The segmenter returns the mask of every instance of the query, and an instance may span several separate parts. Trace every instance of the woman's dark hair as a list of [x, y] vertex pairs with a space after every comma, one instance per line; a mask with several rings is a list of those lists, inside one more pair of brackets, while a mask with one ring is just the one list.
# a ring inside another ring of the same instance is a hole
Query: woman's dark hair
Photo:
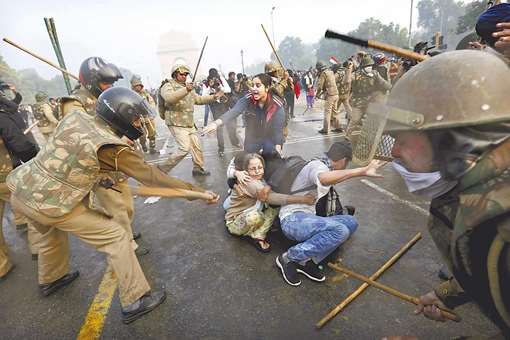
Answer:
[[252, 159], [256, 159], [260, 160], [264, 168], [265, 166], [265, 162], [262, 156], [257, 153], [248, 153], [244, 156], [243, 163], [243, 170], [247, 170], [248, 165], [249, 163]]
[[261, 82], [268, 90], [272, 83], [272, 78], [268, 74], [262, 73], [259, 74], [253, 77], [253, 79], [255, 78], [259, 78]]
[[236, 170], [243, 170], [244, 159], [247, 154], [248, 154], [246, 151], [242, 150], [237, 152], [236, 152], [234, 156], [234, 165]]

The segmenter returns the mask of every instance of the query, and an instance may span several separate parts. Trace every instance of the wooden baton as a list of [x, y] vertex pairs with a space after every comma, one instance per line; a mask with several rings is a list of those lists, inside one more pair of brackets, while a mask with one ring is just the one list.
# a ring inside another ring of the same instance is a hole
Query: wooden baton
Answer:
[[39, 122], [39, 120], [36, 120], [36, 121], [24, 130], [23, 133], [25, 135], [29, 133]]
[[57, 69], [62, 72], [67, 74], [78, 81], [79, 81], [79, 78], [71, 73], [65, 69], [58, 66], [52, 62], [47, 59], [40, 56], [36, 54], [21, 46], [7, 38], [3, 38], [3, 41], [19, 49], [36, 58]]
[[169, 198], [177, 198], [198, 199], [209, 200], [213, 198], [211, 194], [203, 192], [198, 192], [189, 190], [168, 188], [155, 187], [139, 186], [135, 187], [131, 186], [130, 188], [134, 194], [142, 196], [159, 196]]
[[[359, 296], [365, 289], [369, 287], [369, 284], [364, 283], [359, 287], [344, 300], [339, 304], [335, 307], [324, 317], [316, 324], [316, 328], [320, 329], [322, 327], [329, 321], [339, 313], [351, 302]], [[417, 233], [415, 236], [396, 253], [381, 267], [369, 278], [372, 280], [376, 280], [404, 254], [408, 250], [422, 237], [421, 233]]]
[[[382, 284], [367, 277], [332, 263], [328, 263], [329, 267], [335, 270], [343, 273], [355, 278], [379, 289], [389, 294], [416, 305], [420, 304], [419, 298], [408, 295], [397, 290], [393, 288]], [[461, 318], [452, 311], [441, 307], [437, 306], [440, 310], [443, 316], [448, 319], [456, 322], [460, 322]]]

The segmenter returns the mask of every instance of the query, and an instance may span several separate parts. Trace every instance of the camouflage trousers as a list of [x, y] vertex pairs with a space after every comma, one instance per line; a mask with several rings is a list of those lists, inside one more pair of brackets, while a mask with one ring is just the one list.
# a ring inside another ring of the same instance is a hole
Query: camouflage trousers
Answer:
[[267, 233], [271, 227], [278, 213], [279, 209], [268, 207], [261, 211], [255, 210], [250, 208], [243, 212], [232, 221], [228, 221], [226, 224], [228, 231], [232, 234], [240, 236], [248, 236], [254, 239], [265, 239]]
[[358, 107], [354, 107], [351, 112], [350, 117], [346, 131], [346, 133], [349, 137], [351, 135], [353, 131], [361, 129], [362, 124], [362, 120], [365, 114], [365, 108]]
[[[0, 277], [4, 276], [10, 269], [12, 265], [8, 257], [8, 249], [4, 239], [3, 230], [3, 220], [5, 208], [5, 204], [10, 201], [10, 192], [6, 187], [5, 183], [0, 183]], [[35, 255], [38, 254], [39, 247], [42, 235], [39, 233], [31, 223], [27, 223], [28, 227], [27, 235], [28, 239], [29, 246], [31, 253]], [[16, 224], [22, 224], [27, 222], [24, 217], [13, 211], [14, 215], [14, 220]]]
[[346, 117], [347, 121], [350, 121], [352, 113], [352, 107], [350, 103], [350, 94], [348, 95], [343, 95], [339, 96], [339, 99], [337, 105], [337, 112], [340, 112], [341, 106], [343, 105], [346, 112]]
[[107, 261], [112, 268], [119, 283], [119, 294], [121, 305], [126, 306], [133, 303], [146, 293], [150, 291], [150, 287], [141, 268], [132, 246], [131, 237], [115, 220], [88, 208], [82, 201], [68, 214], [60, 217], [49, 217], [29, 207], [15, 197], [11, 199], [13, 208], [31, 220], [38, 229], [47, 231], [43, 233], [39, 251], [38, 268], [39, 283], [44, 284], [54, 282], [69, 272], [69, 248], [68, 233], [73, 234], [81, 240], [107, 255]]

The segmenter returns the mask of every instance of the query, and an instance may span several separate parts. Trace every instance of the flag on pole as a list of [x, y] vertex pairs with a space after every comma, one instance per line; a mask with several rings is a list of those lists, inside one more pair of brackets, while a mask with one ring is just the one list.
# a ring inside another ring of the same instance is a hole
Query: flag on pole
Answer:
[[338, 59], [336, 57], [332, 56], [331, 56], [329, 60], [330, 63], [333, 64], [339, 64]]

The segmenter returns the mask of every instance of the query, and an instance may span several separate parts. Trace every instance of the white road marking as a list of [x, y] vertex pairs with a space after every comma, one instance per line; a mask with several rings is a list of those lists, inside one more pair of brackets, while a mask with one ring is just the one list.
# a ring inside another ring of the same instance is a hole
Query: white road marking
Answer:
[[412, 202], [405, 200], [401, 198], [397, 195], [387, 190], [368, 180], [364, 179], [363, 178], [360, 182], [381, 193], [402, 204], [406, 205], [412, 209], [428, 217], [429, 213], [426, 209], [425, 209], [419, 206]]

